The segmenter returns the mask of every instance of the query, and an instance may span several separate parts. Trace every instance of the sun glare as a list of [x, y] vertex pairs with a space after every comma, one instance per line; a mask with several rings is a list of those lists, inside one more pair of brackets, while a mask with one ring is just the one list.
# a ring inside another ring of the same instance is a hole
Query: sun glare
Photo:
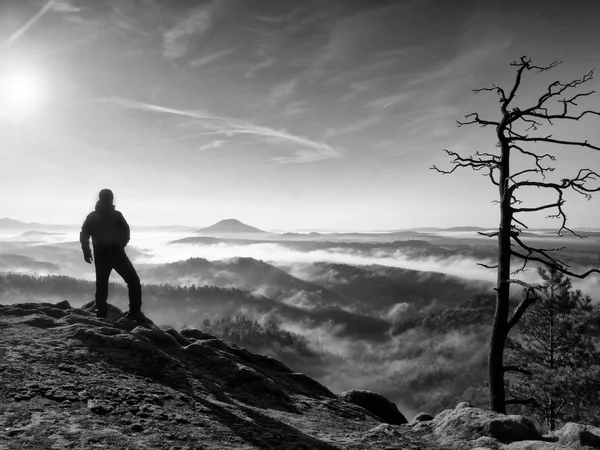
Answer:
[[39, 108], [42, 98], [42, 82], [38, 74], [32, 70], [22, 69], [0, 73], [0, 116], [7, 119], [20, 120], [32, 114]]

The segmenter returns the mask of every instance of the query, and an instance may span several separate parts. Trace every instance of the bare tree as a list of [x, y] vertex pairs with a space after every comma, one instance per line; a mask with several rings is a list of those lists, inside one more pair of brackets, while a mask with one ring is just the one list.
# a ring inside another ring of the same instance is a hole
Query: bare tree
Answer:
[[[508, 334], [527, 309], [535, 300], [534, 287], [514, 277], [530, 263], [545, 265], [571, 277], [582, 278], [600, 270], [592, 269], [580, 274], [573, 272], [567, 264], [555, 255], [561, 248], [539, 248], [526, 243], [520, 233], [528, 227], [521, 215], [538, 212], [549, 212], [547, 217], [559, 219], [561, 223], [557, 231], [559, 237], [567, 233], [581, 237], [567, 226], [567, 216], [563, 208], [565, 191], [571, 190], [589, 199], [592, 193], [600, 190], [600, 186], [590, 186], [600, 179], [600, 174], [588, 168], [580, 169], [574, 177], [561, 179], [557, 182], [546, 181], [546, 176], [555, 169], [547, 164], [556, 160], [551, 153], [542, 153], [526, 145], [541, 143], [551, 145], [582, 147], [600, 151], [600, 147], [593, 145], [586, 140], [582, 141], [555, 138], [552, 134], [542, 134], [542, 129], [562, 121], [578, 121], [587, 116], [600, 116], [599, 112], [586, 110], [576, 113], [572, 112], [580, 100], [591, 95], [595, 92], [573, 92], [593, 78], [593, 70], [581, 78], [565, 83], [554, 81], [531, 107], [521, 108], [513, 106], [524, 75], [528, 71], [545, 72], [559, 65], [557, 61], [545, 66], [534, 65], [530, 58], [524, 56], [510, 64], [517, 69], [515, 80], [509, 91], [497, 86], [475, 89], [475, 93], [489, 92], [496, 93], [500, 98], [500, 119], [496, 121], [485, 119], [475, 112], [466, 115], [464, 121], [458, 121], [458, 126], [476, 125], [495, 128], [498, 151], [481, 152], [465, 157], [453, 151], [444, 150], [451, 158], [452, 168], [448, 170], [431, 167], [442, 174], [450, 174], [461, 168], [470, 168], [477, 171], [482, 171], [499, 190], [500, 223], [498, 231], [491, 233], [480, 233], [490, 237], [498, 237], [498, 256], [496, 266], [481, 264], [485, 267], [497, 269], [496, 303], [488, 359], [488, 375], [491, 409], [506, 414], [506, 405], [522, 403], [524, 399], [506, 399], [504, 376], [506, 371], [521, 369], [517, 367], [505, 367], [503, 361], [505, 344]], [[531, 188], [540, 189], [555, 193], [555, 200], [548, 203], [525, 207], [517, 194]], [[525, 286], [526, 294], [523, 300], [510, 316], [509, 301], [511, 283]], [[515, 153], [529, 164], [513, 173], [511, 158]], [[522, 264], [515, 270], [511, 269], [511, 259], [519, 260]]]

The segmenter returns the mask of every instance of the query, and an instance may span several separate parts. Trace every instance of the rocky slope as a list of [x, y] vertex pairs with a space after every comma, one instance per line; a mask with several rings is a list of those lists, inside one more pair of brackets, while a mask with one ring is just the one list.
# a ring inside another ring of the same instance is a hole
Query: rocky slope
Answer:
[[[552, 436], [542, 437], [528, 420], [519, 416], [502, 416], [462, 404], [433, 418], [423, 413], [410, 423], [383, 399], [363, 392], [342, 393], [339, 398], [313, 379], [291, 370], [278, 360], [250, 352], [198, 330], [161, 330], [149, 321], [141, 326], [122, 318], [122, 312], [112, 308], [107, 319], [96, 319], [89, 306], [79, 310], [63, 302], [55, 304], [18, 304], [0, 307], [0, 449], [207, 449], [507, 449], [600, 449], [600, 430], [570, 423]], [[384, 415], [377, 409], [382, 402], [387, 410]], [[354, 398], [372, 412], [352, 403]]]

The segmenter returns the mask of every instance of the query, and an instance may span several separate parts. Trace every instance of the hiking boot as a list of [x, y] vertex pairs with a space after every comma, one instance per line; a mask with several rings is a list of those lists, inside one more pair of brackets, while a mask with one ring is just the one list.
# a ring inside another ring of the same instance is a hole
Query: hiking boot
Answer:
[[135, 312], [129, 311], [125, 316], [126, 319], [134, 321], [145, 321], [146, 319], [144, 315], [140, 312]]

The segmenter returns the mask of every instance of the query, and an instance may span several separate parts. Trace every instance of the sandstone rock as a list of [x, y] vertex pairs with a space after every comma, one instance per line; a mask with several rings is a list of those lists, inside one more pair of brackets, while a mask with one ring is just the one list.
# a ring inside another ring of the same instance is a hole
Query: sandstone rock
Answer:
[[53, 328], [61, 325], [55, 319], [49, 316], [40, 314], [34, 314], [32, 315], [28, 315], [27, 318], [21, 321], [22, 324], [28, 325], [39, 328]]
[[[121, 309], [109, 303], [107, 305], [107, 314], [106, 319], [112, 322], [115, 322], [122, 318], [124, 313]], [[92, 300], [81, 307], [81, 310], [89, 312], [95, 314], [96, 312], [96, 308], [95, 301]]]
[[398, 425], [404, 424], [408, 422], [404, 415], [400, 412], [395, 404], [391, 402], [381, 395], [376, 393], [364, 390], [350, 390], [339, 394], [340, 399], [360, 406], [378, 417], [384, 422], [389, 424]]
[[178, 332], [175, 330], [171, 328], [170, 328], [166, 330], [166, 334], [167, 333], [173, 337], [181, 346], [186, 346], [191, 344], [192, 342], [184, 337]]
[[558, 438], [558, 443], [573, 449], [600, 449], [600, 428], [591, 426], [586, 426], [574, 423], [567, 423], [560, 429], [549, 434], [557, 438]]
[[56, 304], [46, 303], [25, 303], [23, 304], [15, 304], [7, 306], [3, 306], [3, 311], [4, 315], [17, 316], [24, 316], [36, 314], [44, 315], [56, 318], [61, 318], [67, 314], [62, 308], [56, 308]]
[[518, 442], [514, 442], [508, 445], [501, 447], [501, 450], [571, 450], [578, 447], [565, 446], [558, 443], [539, 441], [522, 441]]
[[250, 367], [241, 364], [237, 364], [236, 368], [232, 371], [231, 378], [228, 382], [229, 385], [233, 387], [240, 387], [259, 396], [286, 398], [287, 400], [287, 395], [273, 380]]
[[370, 437], [375, 437], [378, 435], [383, 434], [399, 438], [402, 434], [399, 429], [387, 423], [383, 423], [367, 431], [366, 435]]
[[88, 409], [94, 413], [98, 414], [103, 415], [107, 414], [113, 411], [114, 408], [110, 405], [106, 403], [94, 400], [88, 400], [87, 405]]
[[472, 407], [466, 403], [461, 403], [453, 410], [446, 410], [437, 415], [434, 420], [434, 431], [443, 441], [472, 440], [484, 436], [490, 437], [504, 443], [528, 440], [543, 440], [531, 421], [521, 416], [515, 415], [505, 415]]
[[177, 387], [184, 390], [190, 390], [191, 388], [185, 369], [180, 362], [158, 348], [148, 338], [131, 334], [120, 334], [112, 336], [103, 335], [92, 329], [79, 328], [74, 334], [74, 338], [81, 341], [92, 350], [103, 353], [113, 363], [128, 371], [133, 371]]
[[71, 309], [71, 305], [70, 304], [67, 300], [64, 300], [54, 304], [54, 308], [65, 310]]
[[491, 437], [483, 436], [473, 440], [471, 444], [474, 448], [470, 450], [498, 450], [502, 445], [501, 443]]
[[191, 329], [185, 329], [180, 332], [181, 335], [189, 339], [198, 340], [218, 339], [214, 336], [197, 329], [189, 328]]
[[152, 330], [138, 326], [132, 330], [130, 333], [146, 337], [156, 344], [158, 347], [168, 349], [178, 349], [182, 347], [176, 339], [168, 333], [161, 331]]
[[419, 413], [414, 417], [412, 421], [413, 423], [430, 421], [434, 419], [435, 418], [431, 415], [427, 413], [422, 412], [420, 413]]
[[303, 373], [293, 373], [284, 374], [285, 378], [290, 379], [296, 387], [297, 391], [305, 395], [313, 397], [315, 396], [322, 396], [330, 398], [337, 398], [331, 391], [316, 380]]

